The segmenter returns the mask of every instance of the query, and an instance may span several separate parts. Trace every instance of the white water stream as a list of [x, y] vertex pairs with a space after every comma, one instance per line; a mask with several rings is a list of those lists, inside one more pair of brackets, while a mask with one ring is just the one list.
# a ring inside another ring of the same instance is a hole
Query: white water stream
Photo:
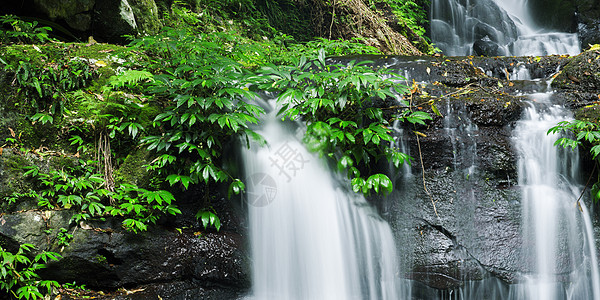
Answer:
[[383, 299], [408, 299], [410, 291], [399, 283], [397, 255], [390, 227], [365, 200], [362, 196], [347, 190], [319, 158], [307, 152], [302, 143], [296, 138], [294, 133], [274, 116], [270, 116], [258, 131], [266, 138], [269, 147], [259, 147], [255, 145], [243, 153], [245, 171], [247, 175], [247, 199], [249, 211], [251, 243], [253, 257], [253, 299]]
[[526, 115], [518, 124], [514, 132], [515, 143], [519, 153], [518, 171], [519, 175], [519, 184], [522, 188], [523, 226], [523, 261], [528, 273], [525, 277], [525, 282], [513, 288], [513, 299], [600, 299], [600, 281], [592, 226], [584, 201], [577, 202], [582, 191], [575, 181], [579, 173], [577, 152], [557, 148], [554, 143], [558, 136], [545, 134], [549, 128], [561, 121], [571, 119], [570, 113], [562, 107], [550, 103], [550, 93], [531, 94], [532, 103], [526, 110]]
[[474, 55], [473, 45], [477, 41], [498, 45], [498, 55], [513, 56], [537, 56], [557, 54], [566, 54], [575, 55], [581, 52], [577, 34], [571, 33], [549, 31], [539, 27], [532, 19], [526, 0], [431, 0], [431, 38], [434, 44], [449, 56]]

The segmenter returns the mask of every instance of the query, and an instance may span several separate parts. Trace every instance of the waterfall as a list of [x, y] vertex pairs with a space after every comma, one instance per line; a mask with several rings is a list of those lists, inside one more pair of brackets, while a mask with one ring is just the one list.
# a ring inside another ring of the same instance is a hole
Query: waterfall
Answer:
[[591, 222], [583, 200], [577, 202], [582, 191], [576, 183], [578, 168], [578, 153], [553, 146], [557, 136], [546, 134], [547, 130], [561, 121], [572, 118], [564, 108], [552, 104], [549, 100], [550, 92], [530, 95], [537, 105], [531, 104], [526, 110], [526, 115], [518, 124], [514, 132], [514, 140], [519, 153], [518, 169], [519, 183], [523, 191], [522, 201], [523, 213], [523, 263], [527, 272], [524, 283], [514, 286], [512, 291], [513, 299], [600, 299], [600, 284]]
[[530, 16], [529, 8], [526, 0], [432, 0], [430, 13], [431, 21], [431, 38], [434, 44], [442, 50], [444, 54], [452, 56], [473, 55], [502, 56], [536, 56], [558, 54], [569, 54], [574, 55], [580, 52], [579, 42], [576, 33], [553, 32], [545, 30], [536, 25]]
[[318, 157], [309, 153], [295, 135], [292, 124], [284, 124], [272, 113], [257, 131], [267, 140], [268, 148], [255, 145], [243, 151], [244, 166], [247, 179], [247, 198], [253, 259], [253, 290], [252, 299], [407, 299], [410, 291], [402, 286], [399, 275], [396, 249], [390, 227], [366, 201], [363, 196], [354, 193], [324, 165]]

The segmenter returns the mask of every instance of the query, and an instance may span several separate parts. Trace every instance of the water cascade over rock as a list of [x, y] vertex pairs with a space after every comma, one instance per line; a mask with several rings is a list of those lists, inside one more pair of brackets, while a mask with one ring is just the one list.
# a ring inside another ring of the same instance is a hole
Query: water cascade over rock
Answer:
[[574, 55], [580, 52], [579, 42], [576, 34], [570, 33], [547, 31], [535, 24], [530, 15], [527, 1], [521, 0], [431, 0], [431, 39], [446, 55], [455, 56], [473, 55], [496, 56], [510, 56], [566, 54]]
[[253, 255], [253, 299], [407, 299], [411, 292], [398, 276], [398, 265], [393, 237], [389, 226], [366, 201], [363, 196], [346, 189], [317, 156], [308, 153], [303, 144], [295, 138], [294, 133], [272, 114], [259, 131], [267, 139], [268, 147], [255, 146], [243, 153], [245, 170], [247, 177], [247, 200], [249, 211], [251, 243]]
[[514, 286], [514, 299], [600, 299], [600, 281], [594, 241], [592, 237], [592, 227], [587, 209], [584, 202], [578, 200], [581, 193], [580, 187], [576, 184], [579, 173], [577, 152], [558, 148], [553, 145], [558, 136], [547, 134], [548, 129], [560, 122], [571, 118], [570, 113], [562, 107], [551, 103], [552, 92], [531, 94], [532, 102], [527, 109], [523, 120], [519, 121], [514, 132], [514, 139], [519, 152], [519, 184], [523, 190], [522, 202], [523, 216], [523, 246], [522, 259], [527, 271], [523, 283]]

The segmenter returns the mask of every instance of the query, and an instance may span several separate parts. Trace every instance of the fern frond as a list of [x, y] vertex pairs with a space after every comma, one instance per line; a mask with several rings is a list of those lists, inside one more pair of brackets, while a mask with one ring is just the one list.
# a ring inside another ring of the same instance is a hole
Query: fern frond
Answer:
[[145, 81], [153, 81], [153, 74], [147, 71], [132, 70], [128, 70], [118, 75], [112, 76], [109, 80], [109, 84], [113, 89], [125, 87], [123, 86], [127, 85], [134, 85], [140, 82]]

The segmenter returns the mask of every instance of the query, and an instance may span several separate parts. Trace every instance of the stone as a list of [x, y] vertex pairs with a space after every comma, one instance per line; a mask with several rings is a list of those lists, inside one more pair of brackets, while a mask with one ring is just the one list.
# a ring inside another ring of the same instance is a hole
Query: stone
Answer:
[[491, 40], [486, 36], [486, 38], [480, 39], [474, 42], [473, 47], [473, 51], [474, 55], [491, 57], [494, 56], [503, 56], [507, 53], [496, 43]]
[[48, 16], [51, 20], [62, 19], [67, 19], [78, 14], [91, 11], [94, 7], [95, 3], [95, 0], [34, 0], [34, 3], [37, 9]]

